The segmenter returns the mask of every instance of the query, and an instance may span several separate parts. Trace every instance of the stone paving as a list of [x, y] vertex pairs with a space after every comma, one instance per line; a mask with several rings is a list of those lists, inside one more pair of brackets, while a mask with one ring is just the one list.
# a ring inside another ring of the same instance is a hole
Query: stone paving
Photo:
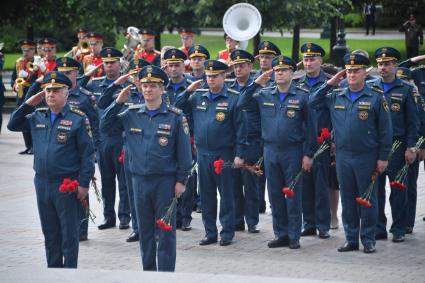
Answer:
[[[154, 280], [152, 276], [144, 277], [149, 282], [171, 280], [178, 282], [205, 282], [222, 281], [243, 282], [266, 281], [272, 277], [298, 279], [292, 282], [315, 280], [389, 282], [425, 282], [425, 222], [421, 220], [425, 215], [425, 175], [422, 163], [418, 185], [418, 206], [416, 224], [413, 235], [407, 235], [404, 243], [392, 243], [391, 240], [377, 242], [377, 253], [368, 255], [361, 252], [339, 253], [335, 250], [344, 240], [341, 222], [339, 230], [331, 230], [331, 238], [323, 241], [317, 237], [302, 237], [300, 250], [291, 250], [287, 248], [273, 249], [267, 248], [267, 242], [273, 238], [270, 210], [260, 216], [259, 227], [262, 231], [258, 234], [251, 234], [237, 231], [234, 244], [223, 248], [217, 244], [204, 247], [199, 246], [198, 242], [204, 235], [200, 213], [193, 213], [193, 230], [188, 232], [177, 231], [177, 255], [176, 276], [158, 277]], [[35, 273], [45, 271], [46, 265], [43, 238], [40, 227], [33, 184], [32, 156], [18, 155], [17, 152], [23, 149], [23, 141], [20, 133], [9, 132], [6, 127], [9, 115], [5, 116], [0, 142], [0, 278], [7, 280], [1, 282], [38, 282], [43, 281]], [[134, 282], [135, 274], [142, 274], [138, 243], [126, 243], [125, 239], [131, 231], [116, 228], [100, 231], [95, 224], [90, 223], [89, 240], [80, 244], [79, 269], [85, 271], [80, 274], [99, 274], [97, 282], [106, 282], [100, 278], [109, 278], [108, 282], [121, 282], [112, 278], [130, 278], [122, 282]], [[91, 191], [92, 209], [96, 215], [96, 225], [103, 220], [102, 208]], [[390, 212], [387, 206], [387, 215], [391, 224]], [[49, 282], [58, 282], [53, 279]]]

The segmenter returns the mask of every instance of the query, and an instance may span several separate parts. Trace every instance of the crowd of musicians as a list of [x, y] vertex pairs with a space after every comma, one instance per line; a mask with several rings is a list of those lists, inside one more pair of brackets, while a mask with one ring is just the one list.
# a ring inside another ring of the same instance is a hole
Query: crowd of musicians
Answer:
[[[425, 67], [419, 64], [425, 55], [400, 62], [400, 52], [392, 47], [381, 47], [373, 55], [359, 49], [344, 57], [345, 67], [340, 69], [324, 62], [325, 50], [316, 43], [307, 43], [301, 46], [302, 62], [295, 62], [270, 41], [260, 42], [257, 55], [238, 48], [239, 42], [224, 34], [226, 48], [213, 57], [206, 46], [194, 42], [194, 31], [181, 29], [182, 48], [168, 46], [159, 51], [154, 49], [155, 33], [148, 29], [140, 29], [136, 47], [122, 51], [104, 45], [102, 34], [81, 29], [77, 32], [78, 44], [63, 57], [56, 57], [56, 39], [21, 40], [22, 57], [17, 60], [11, 83], [16, 94], [18, 107], [11, 116], [8, 129], [23, 132], [26, 149], [20, 154], [34, 154], [35, 185], [39, 215], [45, 242], [47, 265], [51, 267], [77, 267], [79, 242], [88, 240], [87, 205], [97, 199], [88, 199], [88, 190], [98, 164], [104, 220], [97, 228], [101, 230], [116, 227], [118, 217], [120, 229], [132, 229], [126, 242], [139, 242], [144, 270], [174, 271], [176, 258], [176, 229], [190, 233], [192, 212], [201, 212], [205, 235], [198, 245], [232, 245], [236, 232], [259, 233], [259, 214], [266, 211], [265, 192], [267, 191], [272, 216], [274, 239], [268, 242], [268, 248], [286, 247], [299, 250], [301, 236], [316, 236], [320, 239], [329, 239], [331, 229], [338, 229], [337, 210], [340, 196], [342, 207], [342, 221], [346, 242], [338, 248], [339, 253], [358, 250], [361, 242], [365, 253], [374, 253], [376, 241], [386, 239], [391, 232], [394, 244], [404, 242], [406, 235], [414, 232], [419, 164], [425, 157], [425, 144], [420, 143], [425, 135]], [[386, 193], [390, 194], [391, 219], [387, 231]], [[170, 229], [165, 229], [157, 222], [169, 212]], [[329, 146], [318, 154], [327, 131], [331, 135], [325, 138]], [[70, 179], [78, 182], [72, 193], [62, 188], [71, 188]], [[176, 209], [168, 210], [175, 197], [178, 201]], [[119, 195], [118, 211], [115, 211], [116, 187]], [[387, 179], [403, 186], [386, 186]], [[369, 68], [376, 61], [377, 68]], [[217, 214], [221, 225], [217, 228]]]

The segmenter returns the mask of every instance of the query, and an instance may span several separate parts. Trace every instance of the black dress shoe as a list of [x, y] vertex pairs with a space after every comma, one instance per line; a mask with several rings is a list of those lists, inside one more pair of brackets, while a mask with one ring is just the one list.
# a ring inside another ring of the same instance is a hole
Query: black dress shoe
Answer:
[[28, 148], [24, 150], [19, 152], [18, 154], [23, 155], [27, 154], [29, 150]]
[[289, 243], [289, 248], [292, 249], [299, 249], [300, 247], [300, 245], [299, 240], [291, 240]]
[[116, 220], [115, 219], [107, 218], [107, 220], [106, 218], [102, 224], [98, 226], [98, 229], [101, 230], [110, 228], [115, 227], [116, 223]]
[[406, 227], [406, 232], [404, 233], [408, 234], [412, 234], [413, 232], [413, 227]]
[[387, 233], [379, 233], [375, 235], [375, 240], [387, 240], [388, 236]]
[[368, 244], [364, 245], [364, 251], [363, 249], [364, 253], [370, 254], [368, 253], [373, 253], [377, 250], [376, 249], [374, 244]]
[[354, 244], [351, 244], [347, 242], [342, 246], [337, 249], [339, 253], [340, 252], [346, 252], [359, 250], [359, 246]]
[[259, 233], [260, 231], [257, 227], [256, 225], [248, 225], [248, 232], [251, 233]]
[[129, 226], [129, 221], [121, 221], [119, 225], [119, 229], [123, 230], [128, 229], [129, 229], [130, 225]]
[[202, 213], [202, 209], [199, 207], [197, 207], [196, 210], [197, 213]]
[[326, 239], [330, 238], [330, 235], [328, 231], [322, 231], [324, 232], [319, 231], [319, 238], [322, 239]]
[[35, 154], [34, 153], [33, 148], [32, 148], [28, 149], [28, 150], [26, 154], [31, 155]]
[[235, 225], [235, 231], [245, 231], [245, 225], [244, 223], [240, 223], [240, 224]]
[[88, 236], [86, 235], [80, 235], [79, 238], [80, 243], [81, 242], [86, 241], [88, 240]]
[[404, 242], [405, 238], [405, 236], [401, 235], [393, 235], [393, 237], [392, 242], [397, 243]]
[[275, 238], [275, 239], [268, 242], [268, 247], [271, 248], [284, 247], [289, 246], [289, 238], [287, 237], [284, 237], [280, 238]]
[[314, 228], [308, 228], [310, 229], [305, 229], [301, 232], [301, 236], [315, 236], [316, 234], [316, 229]]
[[126, 240], [126, 242], [134, 242], [139, 241], [139, 234], [133, 231], [128, 237]]
[[220, 246], [227, 246], [231, 244], [232, 242], [232, 240], [230, 240], [220, 239], [220, 243], [219, 241]]
[[206, 237], [200, 241], [199, 244], [199, 245], [204, 246], [204, 245], [208, 245], [212, 244], [217, 243], [217, 238], [210, 238]]
[[183, 223], [181, 226], [181, 230], [184, 231], [190, 231], [192, 228], [190, 222], [185, 222], [187, 223]]

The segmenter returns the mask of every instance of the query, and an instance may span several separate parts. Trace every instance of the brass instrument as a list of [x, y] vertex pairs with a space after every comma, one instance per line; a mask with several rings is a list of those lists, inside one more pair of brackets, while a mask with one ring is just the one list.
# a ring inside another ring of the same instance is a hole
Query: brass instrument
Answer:
[[262, 22], [262, 18], [260, 13], [256, 7], [250, 4], [246, 3], [239, 3], [230, 7], [225, 13], [223, 19], [223, 28], [226, 34], [235, 40], [239, 41], [238, 48], [242, 49], [246, 49], [249, 40], [252, 38], [260, 31]]
[[27, 87], [31, 85], [23, 78], [20, 77], [15, 80], [15, 87], [17, 94], [18, 98], [21, 99], [23, 98], [24, 92], [24, 87]]
[[138, 28], [131, 26], [127, 28], [126, 35], [127, 42], [124, 45], [122, 50], [123, 56], [121, 60], [121, 73], [125, 73], [129, 70], [130, 66], [130, 62], [134, 60], [133, 59], [135, 54], [135, 48], [140, 44], [140, 40], [138, 36], [139, 30]]

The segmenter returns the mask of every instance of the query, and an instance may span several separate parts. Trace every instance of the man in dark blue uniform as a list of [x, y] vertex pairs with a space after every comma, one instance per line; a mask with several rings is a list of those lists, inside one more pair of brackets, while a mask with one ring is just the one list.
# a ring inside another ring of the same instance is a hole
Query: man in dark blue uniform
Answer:
[[218, 234], [216, 225], [217, 211], [217, 188], [220, 194], [220, 212], [219, 216], [222, 227], [220, 245], [226, 246], [231, 244], [234, 236], [234, 223], [235, 217], [233, 192], [234, 178], [234, 171], [230, 166], [223, 169], [220, 175], [216, 173], [213, 165], [214, 161], [221, 159], [237, 168], [242, 165], [245, 151], [247, 132], [243, 112], [237, 108], [238, 92], [230, 89], [224, 84], [225, 72], [228, 68], [227, 64], [214, 60], [205, 61], [208, 89], [197, 89], [203, 84], [201, 79], [189, 85], [188, 89], [177, 97], [175, 106], [182, 109], [186, 113], [192, 114], [194, 121], [194, 139], [198, 155], [199, 182], [201, 189], [201, 198], [202, 216], [205, 229], [205, 238], [200, 241], [200, 245], [209, 245], [217, 242]]
[[[262, 41], [258, 46], [258, 54], [255, 56], [258, 57], [260, 71], [259, 69], [253, 77], [256, 78], [265, 72], [272, 69], [272, 62], [274, 57], [280, 55], [281, 53], [280, 49], [273, 43], [269, 41]], [[266, 210], [265, 194], [266, 184], [266, 175], [262, 175], [264, 176], [260, 176], [260, 187], [259, 191], [260, 195], [259, 194], [260, 202], [260, 210], [259, 208], [260, 213], [264, 213]], [[271, 75], [268, 84], [273, 86], [274, 82], [274, 77], [275, 76]]]
[[[106, 132], [118, 125], [126, 133], [126, 145], [131, 153], [128, 157], [132, 175], [134, 193], [140, 232], [140, 244], [143, 266], [143, 270], [160, 271], [175, 271], [176, 245], [175, 210], [171, 218], [172, 231], [164, 231], [155, 227], [155, 221], [163, 216], [173, 197], [180, 197], [184, 190], [191, 166], [189, 131], [187, 121], [180, 110], [172, 106], [167, 105], [162, 99], [164, 88], [168, 81], [167, 75], [160, 68], [153, 66], [146, 66], [141, 71], [139, 76], [145, 103], [131, 106], [125, 111], [121, 112], [124, 104], [129, 99], [131, 85], [122, 90], [114, 103], [106, 110], [101, 123], [102, 131]], [[158, 234], [158, 246], [156, 240], [156, 234]]]
[[[328, 108], [331, 114], [331, 119], [334, 130], [334, 139], [336, 147], [336, 162], [338, 179], [340, 183], [340, 188], [342, 207], [342, 217], [346, 239], [346, 243], [337, 249], [341, 252], [359, 250], [359, 232], [365, 253], [375, 253], [375, 230], [377, 219], [377, 200], [376, 183], [371, 192], [370, 199], [371, 207], [360, 205], [356, 202], [356, 197], [362, 197], [371, 182], [372, 176], [383, 173], [388, 165], [387, 157], [391, 149], [392, 137], [392, 128], [388, 105], [384, 96], [366, 85], [365, 80], [367, 76], [366, 69], [370, 63], [368, 58], [358, 54], [347, 54], [344, 58], [345, 68], [324, 84], [310, 97], [310, 104], [315, 109]], [[348, 88], [331, 90], [338, 85], [347, 72]]]
[[[388, 171], [379, 177], [378, 196], [378, 221], [376, 231], [376, 239], [387, 239], [387, 233], [386, 228], [387, 220], [385, 214], [385, 192], [386, 176], [388, 175], [390, 182], [394, 181], [399, 171], [406, 163], [412, 164], [416, 158], [416, 153], [412, 149], [417, 142], [419, 126], [420, 125], [417, 106], [415, 102], [414, 95], [415, 90], [413, 85], [402, 80], [396, 76], [397, 68], [397, 62], [400, 58], [400, 54], [396, 49], [389, 47], [383, 47], [375, 50], [375, 57], [378, 64], [378, 70], [381, 77], [372, 83], [373, 88], [376, 88], [380, 93], [384, 95], [389, 105], [392, 120], [393, 130], [393, 142], [397, 140], [403, 143], [400, 146], [394, 153], [388, 167]], [[407, 224], [407, 206], [408, 194], [407, 190], [402, 190], [395, 188], [391, 188], [390, 201], [393, 222], [390, 231], [393, 235], [393, 242], [403, 242]]]
[[[104, 208], [104, 222], [97, 227], [101, 230], [115, 227], [116, 223], [115, 203], [116, 189], [116, 177], [118, 180], [118, 187], [120, 199], [118, 210], [118, 217], [120, 221], [119, 229], [128, 229], [130, 220], [130, 210], [123, 166], [118, 159], [121, 154], [123, 145], [122, 131], [115, 128], [116, 131], [100, 132], [100, 141], [98, 147], [98, 162], [101, 175], [102, 193]], [[100, 54], [103, 60], [106, 77], [101, 77], [98, 79], [93, 79], [87, 84], [86, 88], [93, 93], [98, 100], [97, 104], [98, 113], [101, 117], [105, 108], [109, 107], [108, 103], [98, 105], [100, 101], [100, 96], [104, 90], [116, 80], [119, 76], [121, 52], [115, 48], [109, 47], [104, 47]], [[117, 89], [115, 95], [121, 90]]]
[[[34, 147], [34, 169], [36, 173], [34, 181], [36, 189], [38, 209], [42, 228], [45, 239], [45, 244], [48, 267], [61, 267], [76, 268], [78, 260], [79, 236], [80, 221], [78, 215], [78, 210], [81, 205], [79, 201], [84, 199], [87, 195], [90, 180], [94, 174], [94, 150], [89, 122], [85, 114], [79, 110], [73, 109], [66, 103], [69, 89], [72, 85], [71, 81], [63, 74], [59, 72], [50, 72], [44, 78], [44, 91], [32, 97], [20, 106], [12, 115], [8, 125], [9, 129], [13, 131], [29, 130], [31, 127]], [[59, 192], [59, 188], [66, 177], [80, 182], [76, 193], [65, 193]], [[34, 109], [44, 98], [49, 108]]]
[[[132, 172], [129, 163], [129, 158], [125, 158], [130, 156], [129, 148], [126, 145], [125, 133], [124, 135], [123, 144], [124, 159], [123, 160], [124, 172], [128, 194], [131, 214], [132, 231], [126, 240], [128, 242], [134, 242], [139, 241], [139, 235], [137, 215], [134, 199], [134, 192], [132, 182]], [[137, 65], [135, 69], [126, 74], [121, 76], [117, 79], [104, 90], [99, 100], [98, 105], [101, 108], [105, 109], [111, 105], [121, 90], [130, 85], [130, 80], [131, 74], [137, 70], [140, 71], [142, 68], [152, 64], [143, 59], [137, 59]], [[143, 96], [139, 87], [140, 82], [136, 81], [132, 82], [137, 85], [131, 87], [131, 94], [127, 102], [124, 103], [125, 109], [134, 104], [140, 104], [144, 102]], [[117, 128], [117, 131], [122, 130]]]
[[184, 74], [185, 68], [185, 62], [187, 58], [185, 53], [181, 49], [173, 48], [168, 50], [164, 53], [163, 58], [165, 60], [168, 74], [170, 79], [169, 83], [166, 87], [167, 96], [168, 98], [166, 102], [171, 105], [175, 103], [174, 102], [178, 94], [182, 92], [187, 88], [190, 83], [187, 80]]
[[[319, 238], [325, 239], [330, 237], [329, 233], [331, 217], [330, 210], [329, 179], [331, 159], [330, 158], [330, 151], [326, 151], [316, 158], [314, 163], [312, 172], [305, 173], [303, 177], [303, 193], [302, 197], [303, 217], [303, 230], [300, 236], [316, 235], [316, 229], [319, 233]], [[301, 46], [301, 52], [303, 55], [303, 65], [306, 73], [298, 80], [297, 85], [302, 88], [308, 90], [310, 95], [326, 82], [328, 78], [327, 74], [321, 70], [321, 67], [325, 53], [324, 49], [319, 45], [312, 43], [306, 43]], [[316, 137], [320, 136], [321, 130], [324, 128], [331, 130], [330, 114], [328, 109], [322, 109], [320, 110], [312, 110], [314, 125], [313, 129]]]
[[[245, 220], [248, 226], [248, 232], [253, 233], [259, 233], [257, 226], [259, 221], [259, 190], [260, 182], [259, 177], [245, 169], [235, 169], [235, 183], [234, 187], [235, 207], [235, 231], [241, 231], [245, 230]], [[259, 114], [257, 113], [255, 103], [252, 103], [243, 109], [246, 116], [246, 120], [248, 131], [248, 144], [245, 159], [246, 163], [251, 165], [256, 164], [262, 155], [261, 130], [261, 123]], [[237, 49], [230, 53], [231, 62], [235, 76], [235, 80], [229, 84], [229, 87], [243, 93], [252, 82], [251, 74], [253, 63], [255, 60], [253, 55], [246, 51]]]
[[[93, 135], [93, 141], [99, 141], [99, 120], [95, 107], [94, 109], [95, 101], [93, 94], [77, 84], [78, 73], [81, 66], [79, 62], [71, 58], [65, 57], [61, 57], [56, 60], [56, 65], [58, 70], [69, 78], [72, 84], [69, 90], [67, 101], [71, 108], [81, 110], [86, 115], [89, 120]], [[80, 233], [80, 241], [84, 241], [88, 239], [88, 223], [84, 207], [80, 207], [80, 218], [81, 222]], [[89, 199], [87, 196], [87, 204], [89, 204]], [[96, 148], [96, 143], [93, 144]]]
[[[296, 183], [293, 188], [295, 196], [286, 198], [282, 191], [282, 187], [288, 187], [300, 170], [310, 171], [312, 164], [312, 153], [308, 139], [311, 131], [311, 126], [308, 102], [308, 91], [296, 86], [292, 79], [296, 64], [291, 58], [281, 55], [274, 58], [272, 63], [273, 69], [262, 74], [241, 96], [240, 103], [243, 107], [254, 100], [257, 105], [257, 110], [261, 116], [262, 137], [264, 142], [264, 159], [266, 176], [268, 181], [269, 198], [272, 211], [274, 239], [268, 243], [268, 248], [274, 248], [288, 246], [292, 249], [300, 248], [299, 242], [302, 224], [302, 209], [301, 205], [302, 193], [301, 182]], [[276, 86], [265, 88], [273, 71]]]

